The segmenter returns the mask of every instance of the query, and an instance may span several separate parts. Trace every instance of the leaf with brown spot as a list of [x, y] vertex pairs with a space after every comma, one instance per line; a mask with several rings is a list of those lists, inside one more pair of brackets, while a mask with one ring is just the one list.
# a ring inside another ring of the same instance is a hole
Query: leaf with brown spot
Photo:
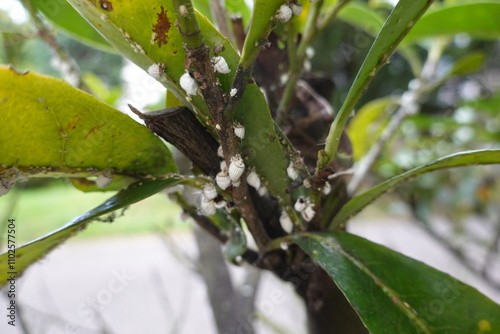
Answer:
[[171, 25], [170, 21], [167, 16], [163, 6], [161, 6], [161, 11], [157, 15], [157, 20], [155, 25], [154, 25], [152, 30], [155, 35], [154, 39], [152, 40], [157, 41], [158, 48], [159, 47], [160, 47], [168, 42], [168, 33], [171, 27]]
[[31, 72], [23, 75], [5, 67], [0, 67], [0, 117], [3, 127], [10, 130], [0, 132], [0, 178], [5, 176], [5, 170], [18, 171], [28, 177], [87, 177], [104, 170], [111, 170], [115, 174], [140, 178], [150, 175], [157, 176], [177, 171], [170, 153], [164, 144], [146, 128], [120, 112], [62, 81]]

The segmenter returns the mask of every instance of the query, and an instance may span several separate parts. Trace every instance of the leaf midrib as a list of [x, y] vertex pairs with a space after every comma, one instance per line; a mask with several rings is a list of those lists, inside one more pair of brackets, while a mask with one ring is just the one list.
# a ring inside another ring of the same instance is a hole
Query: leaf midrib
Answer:
[[309, 233], [305, 233], [300, 235], [316, 240], [322, 247], [326, 244], [336, 249], [341, 254], [355, 265], [364, 273], [389, 297], [392, 302], [396, 304], [401, 311], [405, 315], [420, 329], [422, 333], [431, 334], [430, 328], [422, 321], [417, 316], [417, 315], [404, 305], [402, 298], [393, 289], [388, 286], [361, 261], [339, 244], [334, 242], [327, 238], [325, 238]]

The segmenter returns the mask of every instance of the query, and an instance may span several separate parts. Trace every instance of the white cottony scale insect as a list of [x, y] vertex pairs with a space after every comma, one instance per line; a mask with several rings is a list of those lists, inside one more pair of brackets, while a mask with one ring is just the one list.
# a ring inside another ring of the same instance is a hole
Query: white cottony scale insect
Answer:
[[243, 160], [240, 154], [236, 154], [235, 156], [231, 157], [231, 161], [229, 167], [229, 177], [232, 181], [236, 181], [240, 178], [244, 171], [245, 167], [244, 161]]
[[289, 6], [284, 4], [285, 5], [281, 5], [281, 6], [276, 13], [275, 18], [279, 21], [283, 23], [287, 22], [292, 16], [292, 10]]
[[328, 195], [331, 192], [332, 188], [329, 182], [327, 181], [322, 188], [322, 191], [324, 195]]
[[240, 124], [236, 122], [233, 124], [234, 132], [235, 134], [238, 138], [243, 139], [245, 135], [245, 127]]
[[284, 231], [288, 233], [291, 233], [293, 230], [293, 224], [291, 219], [287, 213], [285, 209], [284, 208], [281, 212], [280, 219], [279, 217], [280, 224]]
[[220, 170], [226, 170], [227, 172], [227, 164], [225, 160], [222, 160], [220, 163]]
[[153, 64], [148, 68], [148, 74], [152, 77], [156, 79], [161, 79], [163, 76], [165, 72], [165, 66], [162, 64], [157, 63]]
[[183, 17], [187, 17], [189, 13], [186, 6], [185, 5], [181, 5], [180, 7], [179, 5], [179, 12]]
[[201, 210], [203, 214], [208, 215], [214, 215], [216, 212], [215, 204], [213, 200], [209, 200], [202, 196], [201, 201]]
[[221, 56], [216, 56], [211, 59], [212, 64], [216, 73], [227, 74], [231, 72], [231, 69], [229, 68], [227, 63], [225, 59]]
[[241, 184], [241, 180], [239, 179], [231, 182], [233, 187], [239, 187]]
[[208, 200], [212, 200], [216, 198], [218, 196], [216, 188], [214, 184], [212, 183], [208, 183], [203, 186], [203, 193], [206, 199]]
[[312, 204], [310, 203], [309, 202], [305, 209], [301, 212], [302, 217], [305, 221], [309, 222], [313, 219], [315, 215], [315, 211]]
[[260, 196], [262, 197], [268, 194], [268, 189], [267, 191], [266, 185], [265, 187], [262, 183], [261, 186], [257, 189], [259, 190], [257, 190]]
[[238, 91], [236, 88], [232, 88], [230, 91], [230, 96], [232, 97], [236, 96], [236, 95]]
[[298, 172], [293, 163], [294, 162], [290, 162], [289, 166], [287, 168], [287, 174], [290, 179], [295, 180], [299, 177]]
[[180, 85], [185, 91], [188, 96], [196, 95], [198, 90], [198, 85], [195, 79], [191, 77], [187, 70], [186, 70], [184, 74], [180, 77], [180, 82], [179, 80]]
[[24, 178], [21, 173], [17, 168], [13, 167], [1, 172], [0, 175], [0, 196], [7, 194], [14, 186], [18, 180], [24, 180]]
[[219, 146], [217, 152], [218, 157], [224, 158], [222, 157], [224, 157], [223, 153], [223, 149], [222, 146]]
[[105, 188], [111, 184], [112, 180], [112, 176], [110, 173], [102, 172], [97, 178], [95, 182], [98, 188], [99, 187], [101, 189]]
[[247, 183], [254, 188], [258, 190], [260, 188], [261, 184], [260, 178], [258, 177], [257, 173], [253, 170], [249, 172], [246, 178]]
[[298, 212], [303, 212], [307, 205], [307, 200], [302, 196], [300, 196], [297, 200], [295, 204], [294, 205], [294, 209]]
[[5, 178], [0, 178], [0, 196], [7, 194], [13, 187], [14, 186], [14, 182], [12, 182], [9, 180]]
[[305, 198], [301, 195], [297, 200], [294, 206], [294, 208], [296, 211], [301, 213], [303, 219], [307, 221], [308, 222], [312, 220], [314, 218], [315, 214], [314, 206], [311, 202], [309, 198]]
[[295, 2], [290, 5], [292, 12], [294, 16], [300, 16], [302, 12], [302, 6], [299, 2]]
[[220, 209], [224, 208], [227, 204], [226, 201], [222, 200], [219, 201], [214, 203], [216, 209]]
[[231, 181], [229, 177], [228, 172], [227, 170], [223, 170], [217, 174], [216, 177], [216, 182], [219, 187], [223, 190], [227, 189], [231, 183]]

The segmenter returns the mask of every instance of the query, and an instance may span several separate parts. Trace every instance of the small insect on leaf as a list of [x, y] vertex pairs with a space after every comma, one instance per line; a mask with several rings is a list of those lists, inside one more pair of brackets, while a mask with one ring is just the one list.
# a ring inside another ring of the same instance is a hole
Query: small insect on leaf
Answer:
[[261, 185], [261, 181], [259, 177], [255, 171], [253, 170], [247, 175], [246, 179], [247, 183], [254, 188], [258, 190], [259, 189]]
[[238, 181], [241, 176], [244, 172], [245, 166], [244, 162], [240, 154], [237, 154], [231, 158], [231, 160], [229, 168], [229, 178], [233, 181]]
[[208, 199], [203, 196], [201, 196], [201, 210], [203, 214], [208, 215], [213, 215], [216, 213], [216, 209], [214, 201]]
[[287, 168], [287, 174], [289, 178], [296, 181], [299, 176], [297, 169], [295, 167], [293, 162], [290, 162], [289, 166]]
[[307, 205], [307, 199], [302, 196], [300, 196], [297, 200], [295, 204], [294, 203], [294, 208], [297, 212], [301, 212], [304, 211]]
[[234, 132], [235, 134], [238, 138], [243, 139], [245, 135], [245, 127], [242, 125], [236, 122], [233, 124]]
[[203, 186], [203, 193], [206, 199], [211, 200], [215, 199], [218, 196], [216, 188], [214, 184], [212, 183], [208, 183]]
[[216, 175], [216, 182], [219, 187], [223, 190], [227, 189], [231, 183], [231, 179], [229, 178], [228, 171], [224, 169]]
[[148, 74], [152, 77], [158, 80], [162, 79], [164, 77], [165, 73], [165, 65], [161, 64], [157, 63], [159, 64], [152, 64], [148, 69]]
[[293, 224], [291, 219], [287, 213], [286, 210], [283, 209], [281, 212], [280, 218], [279, 219], [281, 227], [288, 233], [291, 233], [293, 230]]
[[301, 4], [298, 2], [293, 2], [290, 6], [291, 9], [294, 16], [300, 16], [302, 13], [302, 4]]
[[194, 78], [189, 74], [187, 70], [186, 70], [184, 74], [180, 77], [180, 85], [185, 91], [188, 96], [196, 95], [198, 90], [198, 84]]
[[212, 64], [216, 73], [227, 74], [231, 72], [231, 70], [228, 65], [225, 59], [221, 56], [216, 56], [211, 59]]
[[289, 21], [292, 16], [292, 9], [287, 5], [281, 5], [281, 6], [277, 11], [275, 17], [277, 20], [283, 23]]

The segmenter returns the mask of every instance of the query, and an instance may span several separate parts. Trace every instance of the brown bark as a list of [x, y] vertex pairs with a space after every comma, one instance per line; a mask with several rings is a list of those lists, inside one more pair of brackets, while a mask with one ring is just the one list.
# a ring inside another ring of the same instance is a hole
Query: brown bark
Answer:
[[144, 120], [147, 127], [162, 138], [172, 144], [205, 173], [214, 177], [219, 170], [219, 158], [217, 154], [218, 143], [208, 132], [204, 126], [200, 124], [193, 113], [187, 107], [176, 107], [158, 110], [146, 113], [142, 113], [129, 104], [130, 109], [142, 119]]
[[308, 328], [309, 334], [367, 334], [368, 331], [343, 294], [324, 270], [320, 268], [311, 275], [304, 290], [298, 292], [305, 301], [308, 320]]
[[[306, 310], [308, 322], [308, 334], [365, 334], [369, 333], [354, 310], [345, 297], [326, 272], [319, 266], [306, 254], [299, 248], [292, 246], [288, 254], [283, 251], [268, 253], [261, 263], [263, 267], [272, 271], [284, 281], [292, 283], [297, 293], [304, 302]], [[292, 257], [291, 261], [285, 264], [286, 258]]]

